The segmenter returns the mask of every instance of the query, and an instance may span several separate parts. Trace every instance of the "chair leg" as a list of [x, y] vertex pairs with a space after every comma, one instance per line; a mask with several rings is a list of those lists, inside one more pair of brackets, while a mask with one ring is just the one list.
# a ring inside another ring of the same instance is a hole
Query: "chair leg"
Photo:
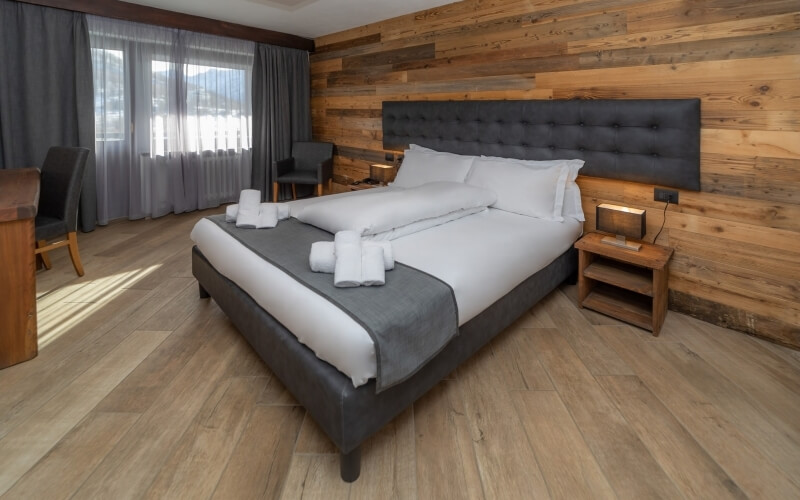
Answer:
[[[51, 262], [47, 252], [42, 252], [38, 254], [46, 270], [53, 268]], [[46, 240], [37, 240], [37, 247], [40, 248], [46, 246]]]
[[76, 232], [72, 232], [68, 233], [68, 238], [69, 244], [68, 246], [71, 259], [76, 272], [80, 276], [84, 276], [84, 270], [80, 259], [77, 240]]
[[278, 198], [279, 184], [276, 182], [274, 182], [273, 185], [273, 197], [272, 201], [274, 202], [278, 202], [279, 201]]
[[293, 200], [296, 200], [297, 198], [296, 191], [296, 187], [294, 183], [291, 184], [292, 196]]
[[322, 196], [323, 194], [323, 186], [322, 184], [318, 184], [317, 187], [317, 196]]

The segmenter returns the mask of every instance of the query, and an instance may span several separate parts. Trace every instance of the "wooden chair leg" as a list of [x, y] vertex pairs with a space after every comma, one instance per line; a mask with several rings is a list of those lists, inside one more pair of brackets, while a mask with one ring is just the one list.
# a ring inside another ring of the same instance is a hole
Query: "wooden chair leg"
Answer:
[[317, 196], [322, 196], [323, 194], [323, 186], [321, 183], [317, 185]]
[[[51, 262], [47, 252], [42, 252], [38, 254], [44, 267], [48, 270], [52, 268]], [[37, 247], [40, 248], [46, 246], [46, 240], [37, 240]]]
[[278, 202], [279, 201], [278, 198], [279, 184], [276, 182], [274, 182], [273, 185], [273, 197], [272, 201], [274, 202]]
[[296, 187], [294, 183], [291, 184], [292, 196], [293, 200], [296, 200], [297, 198], [296, 191]]
[[68, 237], [69, 244], [68, 246], [71, 259], [76, 272], [80, 276], [84, 276], [84, 270], [80, 259], [77, 240], [76, 232], [69, 232]]

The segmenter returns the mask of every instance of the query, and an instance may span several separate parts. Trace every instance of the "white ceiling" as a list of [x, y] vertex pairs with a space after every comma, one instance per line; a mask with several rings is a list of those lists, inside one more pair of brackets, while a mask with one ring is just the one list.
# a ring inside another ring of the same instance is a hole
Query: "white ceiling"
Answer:
[[311, 38], [333, 33], [387, 19], [450, 3], [455, 0], [125, 0], [129, 2], [260, 28]]

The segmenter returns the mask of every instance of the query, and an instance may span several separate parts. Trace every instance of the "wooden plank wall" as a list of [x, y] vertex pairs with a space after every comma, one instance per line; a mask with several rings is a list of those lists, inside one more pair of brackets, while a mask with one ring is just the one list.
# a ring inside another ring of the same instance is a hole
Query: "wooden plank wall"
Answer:
[[[675, 247], [670, 280], [670, 308], [716, 323], [800, 347], [800, 33], [800, 3], [796, 0], [468, 0], [318, 38], [312, 60], [312, 112], [315, 138], [336, 143], [335, 180], [341, 184], [368, 176], [368, 164], [383, 161], [380, 112], [384, 100], [631, 98], [669, 98], [698, 97], [702, 98], [702, 192], [680, 192], [680, 206], [670, 206], [659, 243]], [[661, 223], [663, 204], [653, 202], [653, 186], [579, 177], [588, 229], [594, 228], [594, 206], [607, 201], [648, 209], [648, 238], [653, 238]]]

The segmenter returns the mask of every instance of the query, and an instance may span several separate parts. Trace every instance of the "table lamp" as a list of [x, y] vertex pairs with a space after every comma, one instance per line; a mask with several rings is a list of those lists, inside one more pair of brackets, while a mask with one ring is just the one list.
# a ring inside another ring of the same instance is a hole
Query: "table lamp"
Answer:
[[602, 239], [602, 243], [610, 244], [631, 250], [640, 251], [641, 243], [627, 241], [627, 237], [640, 241], [646, 233], [646, 211], [639, 209], [603, 203], [596, 206], [596, 227], [598, 231], [612, 233], [615, 237], [607, 236]]
[[393, 181], [396, 175], [396, 170], [394, 166], [381, 164], [371, 164], [370, 167], [370, 178], [379, 181], [382, 185], [386, 185], [389, 182]]

